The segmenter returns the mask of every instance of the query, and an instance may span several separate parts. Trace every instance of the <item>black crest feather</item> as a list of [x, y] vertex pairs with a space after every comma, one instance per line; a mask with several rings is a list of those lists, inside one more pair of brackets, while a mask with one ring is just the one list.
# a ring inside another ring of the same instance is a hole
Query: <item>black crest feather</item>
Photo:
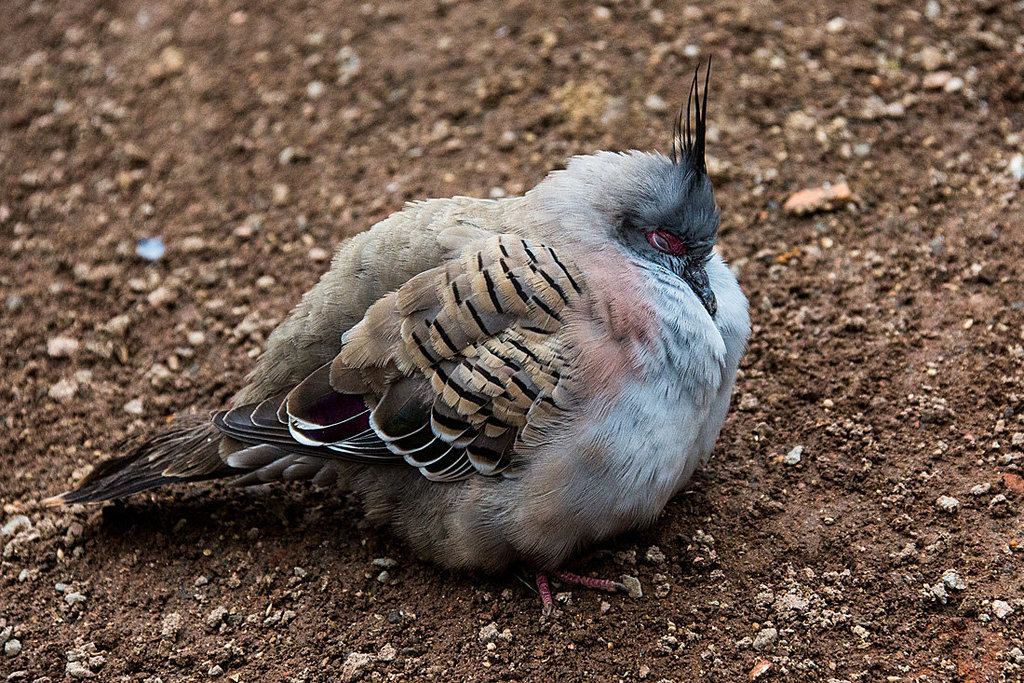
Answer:
[[[705, 151], [708, 91], [711, 67], [711, 60], [709, 56], [702, 94], [699, 89], [699, 63], [695, 69], [684, 112], [682, 107], [674, 125], [672, 140], [672, 163], [678, 164], [685, 159], [699, 172], [706, 172]], [[693, 123], [691, 128], [691, 108], [693, 113]]]

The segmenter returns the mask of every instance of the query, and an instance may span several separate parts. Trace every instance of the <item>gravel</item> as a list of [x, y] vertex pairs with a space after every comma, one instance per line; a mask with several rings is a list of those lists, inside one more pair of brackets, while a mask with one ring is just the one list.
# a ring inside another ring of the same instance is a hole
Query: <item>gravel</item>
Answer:
[[654, 545], [649, 547], [645, 553], [645, 560], [650, 563], [657, 564], [664, 563], [667, 559], [665, 554], [658, 546]]
[[77, 339], [65, 336], [57, 336], [50, 338], [47, 342], [47, 353], [50, 357], [57, 358], [66, 358], [72, 356], [78, 351], [80, 345]]
[[1003, 600], [994, 600], [991, 604], [991, 608], [994, 615], [1001, 620], [1007, 619], [1014, 611], [1010, 604]]
[[964, 590], [966, 587], [966, 583], [959, 573], [953, 569], [948, 569], [942, 573], [942, 582], [948, 588], [952, 590]]
[[638, 599], [643, 597], [643, 592], [640, 580], [636, 577], [628, 575], [621, 575], [621, 582], [625, 585], [629, 596], [634, 599]]
[[376, 658], [373, 654], [354, 652], [347, 656], [342, 666], [341, 675], [341, 682], [346, 683], [354, 681], [360, 677], [365, 669], [372, 665]]
[[10, 518], [0, 529], [0, 537], [5, 537], [12, 536], [22, 531], [26, 531], [32, 528], [31, 520], [26, 515], [17, 515]]
[[778, 633], [777, 629], [768, 627], [760, 630], [753, 640], [751, 646], [754, 650], [759, 651], [763, 650], [775, 642], [778, 637]]
[[804, 450], [804, 446], [800, 445], [797, 445], [781, 458], [784, 465], [795, 465], [800, 463], [802, 458], [802, 454]]
[[937, 508], [945, 512], [950, 513], [956, 512], [958, 510], [960, 503], [956, 498], [946, 495], [941, 495], [936, 499], [935, 504]]
[[182, 618], [180, 614], [176, 612], [172, 612], [165, 615], [161, 623], [161, 636], [173, 642], [178, 638], [182, 625]]

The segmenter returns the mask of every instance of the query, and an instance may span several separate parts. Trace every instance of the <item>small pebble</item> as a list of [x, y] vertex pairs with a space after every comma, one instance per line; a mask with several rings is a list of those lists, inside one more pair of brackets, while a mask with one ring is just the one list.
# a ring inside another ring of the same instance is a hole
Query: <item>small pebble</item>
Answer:
[[387, 569], [393, 568], [397, 566], [398, 562], [392, 558], [386, 557], [382, 557], [380, 558], [376, 558], [372, 560], [371, 564], [376, 567]]
[[139, 416], [143, 414], [144, 410], [143, 402], [141, 398], [135, 398], [124, 404], [123, 409], [125, 412], [131, 415]]
[[228, 609], [222, 606], [218, 606], [209, 613], [206, 619], [206, 623], [209, 628], [217, 628], [222, 623], [229, 613]]
[[85, 595], [79, 592], [73, 592], [64, 594], [64, 599], [66, 603], [70, 606], [75, 606], [73, 605], [84, 603], [87, 599]]
[[318, 99], [324, 94], [324, 84], [320, 81], [311, 81], [306, 88], [307, 96], [311, 99]]
[[271, 198], [274, 205], [280, 207], [286, 205], [288, 202], [290, 194], [290, 190], [288, 186], [282, 183], [277, 183], [273, 185]]
[[71, 379], [65, 378], [50, 386], [48, 393], [49, 398], [62, 403], [69, 401], [75, 396], [79, 388], [77, 383]]
[[957, 499], [947, 495], [942, 495], [937, 498], [935, 502], [936, 505], [940, 510], [951, 513], [956, 511], [959, 506], [959, 502]]
[[954, 76], [949, 71], [935, 71], [925, 75], [922, 81], [922, 87], [929, 90], [935, 90], [945, 88]]
[[827, 32], [834, 34], [843, 32], [847, 26], [847, 20], [842, 17], [835, 17], [828, 21], [825, 28]]
[[933, 46], [926, 46], [917, 55], [920, 62], [923, 68], [928, 71], [934, 71], [938, 69], [944, 64], [945, 60], [941, 50]]
[[31, 529], [32, 525], [30, 519], [24, 515], [18, 515], [9, 519], [0, 530], [0, 536], [6, 537], [15, 535], [21, 531]]
[[944, 92], [949, 93], [957, 92], [963, 89], [965, 84], [964, 80], [960, 77], [954, 75], [943, 87]]
[[1017, 154], [1009, 161], [1008, 169], [1012, 177], [1019, 182], [1024, 181], [1024, 154]]
[[136, 245], [136, 255], [146, 260], [154, 262], [159, 260], [166, 254], [166, 248], [161, 238], [157, 237], [139, 239]]
[[668, 110], [668, 105], [664, 99], [658, 95], [652, 94], [646, 98], [644, 103], [645, 107], [655, 112], [664, 112]]
[[123, 337], [126, 335], [131, 323], [130, 317], [126, 314], [121, 314], [112, 318], [103, 325], [103, 330], [114, 336]]
[[754, 394], [744, 394], [741, 398], [739, 404], [739, 410], [747, 412], [757, 410], [759, 406], [759, 400]]
[[70, 678], [77, 679], [86, 679], [95, 677], [95, 673], [89, 669], [79, 661], [71, 661], [66, 664], [65, 672]]
[[666, 561], [666, 556], [662, 550], [656, 545], [652, 545], [646, 550], [645, 557], [646, 561], [657, 564], [662, 563]]
[[991, 483], [987, 482], [982, 483], [974, 486], [970, 489], [970, 494], [974, 496], [981, 496], [986, 494], [990, 491], [991, 487]]
[[994, 600], [991, 604], [992, 611], [997, 618], [1004, 620], [1015, 611], [1013, 609], [1006, 601], [1000, 600]]
[[761, 660], [752, 668], [748, 674], [749, 681], [754, 681], [767, 672], [772, 667], [772, 663], [766, 660]]
[[642, 598], [643, 594], [642, 585], [638, 578], [628, 575], [621, 575], [621, 581], [626, 587], [628, 595], [632, 598], [637, 599]]
[[778, 636], [778, 631], [774, 628], [763, 628], [757, 635], [750, 646], [755, 650], [759, 651], [764, 649], [773, 643], [774, 643]]
[[954, 590], [964, 590], [966, 587], [966, 583], [964, 580], [955, 569], [948, 569], [942, 573], [942, 582], [945, 584], [947, 588]]
[[47, 353], [50, 357], [59, 358], [69, 357], [75, 354], [79, 347], [79, 342], [74, 338], [63, 336], [58, 336], [49, 339], [47, 342]]
[[372, 664], [376, 659], [373, 654], [354, 652], [348, 655], [342, 666], [340, 678], [343, 683], [349, 683], [359, 678], [362, 674], [363, 670]]
[[180, 614], [176, 612], [165, 614], [161, 624], [161, 636], [172, 641], [176, 639], [180, 631], [182, 623], [182, 618]]
[[168, 288], [163, 286], [159, 286], [147, 295], [147, 301], [152, 307], [157, 308], [162, 306], [172, 301], [175, 297], [174, 293]]
[[12, 657], [18, 655], [22, 649], [22, 645], [20, 640], [12, 638], [4, 644], [4, 652], [6, 656]]
[[163, 69], [164, 73], [171, 74], [179, 73], [183, 70], [185, 61], [183, 53], [177, 48], [173, 46], [165, 46], [160, 54], [160, 62]]
[[782, 462], [787, 465], [795, 465], [800, 463], [802, 458], [802, 454], [804, 450], [804, 446], [798, 445], [792, 449], [782, 458]]

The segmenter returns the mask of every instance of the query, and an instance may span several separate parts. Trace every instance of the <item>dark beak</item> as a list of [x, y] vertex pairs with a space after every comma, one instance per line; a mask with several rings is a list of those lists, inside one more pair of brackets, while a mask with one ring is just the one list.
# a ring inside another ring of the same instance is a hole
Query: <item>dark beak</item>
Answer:
[[717, 310], [717, 302], [710, 285], [706, 270], [703, 263], [699, 263], [687, 267], [683, 273], [683, 279], [691, 288], [712, 318], [715, 317]]

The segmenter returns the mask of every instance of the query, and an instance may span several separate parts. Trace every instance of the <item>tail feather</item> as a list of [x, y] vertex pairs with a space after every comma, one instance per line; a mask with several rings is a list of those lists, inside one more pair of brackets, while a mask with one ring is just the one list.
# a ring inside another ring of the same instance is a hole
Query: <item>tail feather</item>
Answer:
[[43, 501], [47, 505], [59, 505], [109, 500], [170, 483], [199, 481], [239, 474], [240, 470], [227, 465], [219, 454], [221, 434], [208, 416], [189, 416], [181, 419], [167, 429], [146, 440], [127, 454], [104, 461], [80, 482], [77, 488]]

